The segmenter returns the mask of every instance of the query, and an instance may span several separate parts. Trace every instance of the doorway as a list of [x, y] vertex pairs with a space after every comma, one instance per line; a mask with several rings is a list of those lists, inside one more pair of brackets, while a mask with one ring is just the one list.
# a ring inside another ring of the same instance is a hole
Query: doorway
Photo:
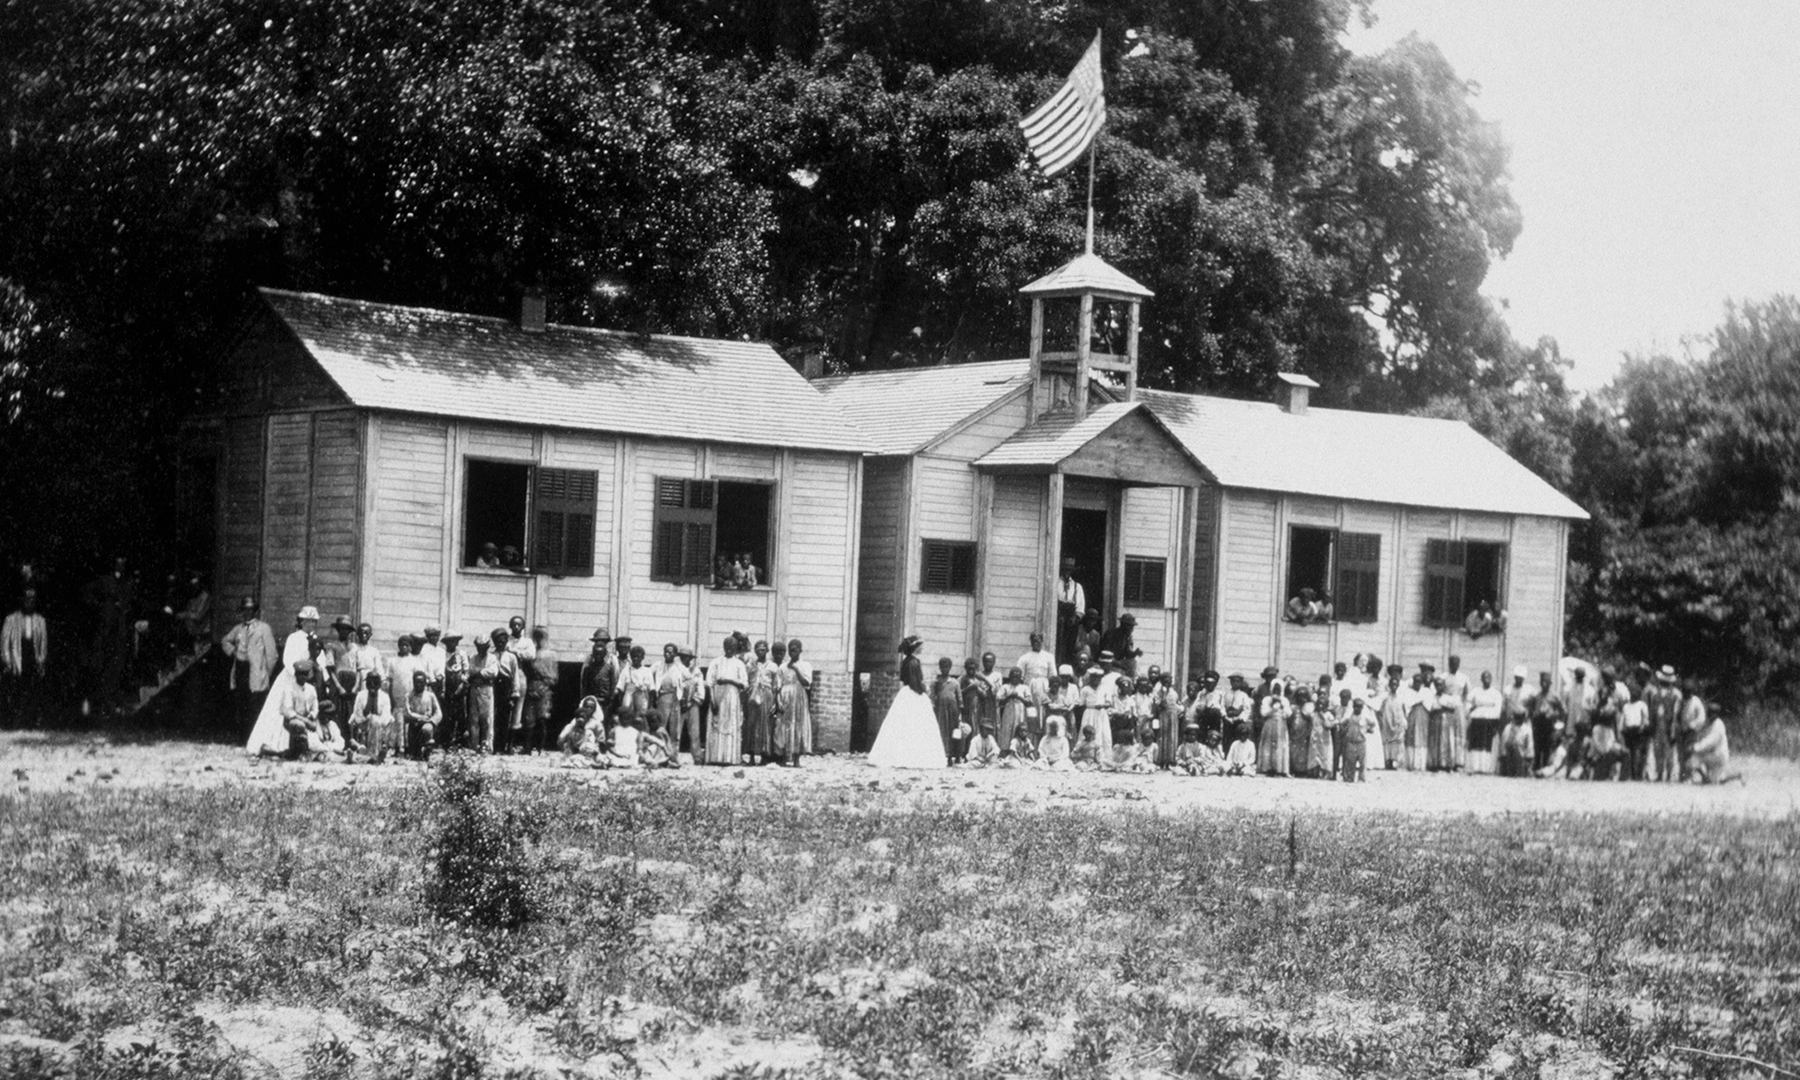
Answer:
[[1110, 608], [1107, 602], [1108, 532], [1108, 513], [1104, 510], [1064, 508], [1061, 543], [1062, 558], [1075, 560], [1074, 578], [1083, 586], [1087, 607], [1101, 612], [1103, 616]]

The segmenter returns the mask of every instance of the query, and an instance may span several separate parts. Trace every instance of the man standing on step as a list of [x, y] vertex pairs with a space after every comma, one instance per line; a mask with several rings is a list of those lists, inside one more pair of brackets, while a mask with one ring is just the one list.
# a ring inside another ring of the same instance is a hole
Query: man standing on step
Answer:
[[239, 606], [241, 620], [228, 631], [222, 642], [222, 650], [232, 663], [229, 686], [234, 712], [244, 734], [253, 726], [263, 706], [280, 654], [272, 628], [259, 617], [259, 606], [253, 597], [244, 597]]

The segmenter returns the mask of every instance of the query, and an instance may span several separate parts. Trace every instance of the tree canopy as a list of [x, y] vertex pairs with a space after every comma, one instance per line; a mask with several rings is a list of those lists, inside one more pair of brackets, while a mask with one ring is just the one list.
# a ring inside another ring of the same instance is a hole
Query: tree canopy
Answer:
[[[522, 289], [543, 289], [557, 321], [768, 340], [787, 352], [819, 350], [837, 371], [1020, 354], [1028, 322], [1016, 289], [1074, 254], [1081, 246], [1086, 170], [1044, 180], [1029, 162], [1016, 120], [1055, 88], [1097, 28], [1104, 33], [1110, 121], [1099, 141], [1095, 182], [1099, 253], [1154, 289], [1141, 348], [1147, 385], [1239, 395], [1267, 392], [1279, 370], [1303, 370], [1322, 381], [1321, 403], [1440, 411], [1472, 385], [1486, 387], [1470, 418], [1554, 479], [1566, 475], [1566, 453], [1532, 444], [1561, 379], [1554, 350], [1520, 348], [1478, 291], [1489, 263], [1507, 252], [1519, 229], [1502, 140], [1438, 50], [1413, 37], [1374, 57], [1350, 54], [1340, 32], [1369, 9], [1358, 0], [1076, 0], [653, 0], [320, 0], [302, 5], [255, 0], [78, 0], [0, 8], [7, 134], [0, 199], [0, 344], [15, 405], [3, 433], [8, 459], [77, 452], [112, 482], [90, 521], [56, 524], [101, 545], [157, 520], [157, 501], [136, 496], [167, 464], [174, 421], [206, 395], [249, 285], [272, 285], [492, 314], [511, 312]], [[68, 427], [99, 410], [110, 419], [105, 449], [71, 448]], [[12, 534], [0, 548], [56, 541]], [[1545, 388], [1523, 408], [1514, 388]]]

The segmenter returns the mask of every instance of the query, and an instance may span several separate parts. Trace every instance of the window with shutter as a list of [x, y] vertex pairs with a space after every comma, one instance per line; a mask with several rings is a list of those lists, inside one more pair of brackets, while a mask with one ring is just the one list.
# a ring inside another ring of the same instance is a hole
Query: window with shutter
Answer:
[[1127, 557], [1125, 564], [1124, 592], [1123, 601], [1127, 606], [1160, 608], [1164, 606], [1166, 597], [1166, 559], [1138, 557]]
[[537, 468], [534, 489], [534, 524], [532, 569], [538, 572], [568, 576], [587, 576], [593, 573], [593, 552], [597, 491], [597, 473], [587, 470]]
[[1440, 539], [1427, 540], [1425, 624], [1434, 627], [1454, 627], [1460, 625], [1463, 617], [1467, 553], [1465, 542]]
[[976, 544], [969, 542], [925, 540], [923, 545], [920, 591], [935, 593], [973, 593], [975, 584]]
[[1339, 533], [1336, 547], [1337, 569], [1336, 577], [1335, 614], [1336, 620], [1362, 623], [1376, 621], [1379, 610], [1379, 592], [1380, 534]]
[[714, 536], [717, 497], [715, 481], [683, 478], [660, 477], [656, 480], [653, 530], [652, 579], [677, 584], [710, 584], [713, 578]]

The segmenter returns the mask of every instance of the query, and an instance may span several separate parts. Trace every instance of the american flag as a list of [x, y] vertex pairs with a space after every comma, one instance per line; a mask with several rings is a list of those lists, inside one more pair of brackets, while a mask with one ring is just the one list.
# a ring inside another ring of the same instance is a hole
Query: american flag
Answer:
[[1074, 163], [1089, 146], [1105, 120], [1104, 88], [1100, 60], [1101, 36], [1099, 31], [1060, 89], [1020, 122], [1030, 149], [1046, 176], [1053, 176]]

